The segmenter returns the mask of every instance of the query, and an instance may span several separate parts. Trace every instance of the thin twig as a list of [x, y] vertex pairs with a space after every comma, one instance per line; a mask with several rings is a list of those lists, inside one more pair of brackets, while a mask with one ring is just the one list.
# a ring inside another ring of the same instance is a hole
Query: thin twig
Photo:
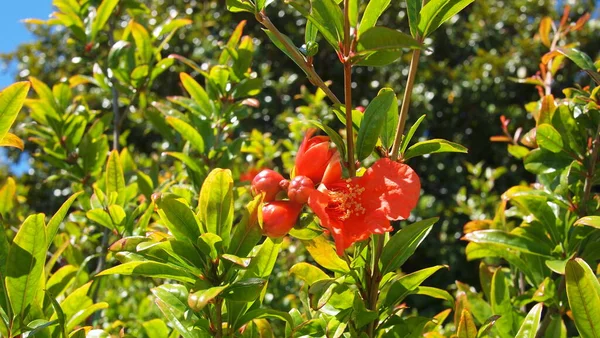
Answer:
[[270, 31], [280, 44], [284, 46], [288, 54], [295, 62], [306, 74], [310, 82], [325, 92], [328, 98], [335, 104], [341, 104], [341, 102], [322, 79], [315, 71], [312, 62], [309, 62], [298, 50], [295, 46], [291, 45], [289, 41], [285, 37], [273, 24], [263, 11], [256, 15], [256, 19], [266, 28]]
[[407, 82], [404, 93], [401, 108], [400, 114], [395, 137], [394, 142], [392, 147], [391, 158], [394, 161], [398, 159], [400, 146], [402, 141], [405, 126], [413, 90], [414, 82], [418, 66], [421, 50], [419, 49], [413, 49], [412, 54], [408, 76]]

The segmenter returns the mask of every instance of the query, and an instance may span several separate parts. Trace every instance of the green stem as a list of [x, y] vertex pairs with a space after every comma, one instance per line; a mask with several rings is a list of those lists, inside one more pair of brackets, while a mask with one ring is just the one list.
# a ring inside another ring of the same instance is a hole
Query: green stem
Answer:
[[405, 126], [407, 117], [416, 74], [418, 67], [421, 50], [419, 49], [413, 49], [412, 54], [409, 71], [408, 78], [402, 102], [400, 114], [395, 137], [392, 148], [391, 159], [395, 161], [398, 159], [400, 146], [402, 141]]
[[356, 173], [356, 166], [354, 156], [354, 135], [352, 117], [352, 86], [351, 88], [352, 81], [351, 77], [352, 73], [352, 65], [350, 61], [350, 54], [352, 53], [351, 46], [349, 11], [349, 0], [344, 0], [344, 49], [343, 51], [344, 55], [343, 59], [344, 65], [344, 85], [345, 115], [347, 146], [348, 160], [347, 164], [350, 177], [354, 177]]
[[[377, 304], [379, 296], [379, 292], [381, 279], [381, 272], [379, 268], [379, 262], [384, 244], [384, 235], [376, 234], [372, 238], [373, 252], [372, 272], [370, 276], [367, 276], [368, 280], [368, 297], [367, 308], [373, 311], [377, 311]], [[375, 337], [378, 324], [378, 319], [377, 319], [369, 323], [367, 334], [370, 337]], [[367, 263], [371, 265], [371, 262]]]
[[216, 338], [221, 338], [223, 337], [222, 326], [222, 304], [223, 300], [220, 297], [216, 299], [215, 306], [215, 314]]
[[306, 74], [310, 82], [325, 92], [328, 98], [335, 104], [341, 104], [341, 102], [320, 77], [314, 69], [312, 62], [309, 62], [298, 50], [294, 45], [290, 44], [289, 40], [277, 29], [263, 11], [262, 11], [256, 15], [256, 19], [266, 28], [270, 31], [280, 44], [284, 46], [288, 54]]
[[600, 124], [597, 129], [596, 136], [592, 142], [588, 169], [584, 183], [584, 194], [578, 211], [580, 217], [586, 216], [588, 214], [587, 207], [588, 202], [591, 197], [591, 191], [594, 179], [594, 176], [598, 160], [600, 145]]

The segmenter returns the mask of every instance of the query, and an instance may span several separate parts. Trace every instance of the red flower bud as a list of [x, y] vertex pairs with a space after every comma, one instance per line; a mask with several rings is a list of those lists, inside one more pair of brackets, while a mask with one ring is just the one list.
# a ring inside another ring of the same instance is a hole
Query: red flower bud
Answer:
[[326, 136], [319, 136], [311, 137], [314, 133], [316, 129], [309, 129], [298, 151], [295, 164], [295, 174], [298, 176], [305, 176], [312, 180], [315, 184], [332, 182], [341, 178], [342, 171], [339, 153], [336, 148], [330, 148], [330, 139]]
[[365, 107], [363, 106], [356, 106], [358, 107], [354, 108], [362, 113], [366, 112], [365, 111]]
[[296, 176], [290, 183], [288, 189], [288, 196], [291, 201], [301, 204], [307, 204], [310, 193], [314, 190], [314, 185], [313, 181], [309, 178], [305, 176]]
[[273, 201], [278, 193], [282, 189], [279, 185], [280, 181], [284, 180], [284, 177], [280, 174], [274, 171], [269, 169], [265, 169], [256, 175], [252, 181], [252, 190], [255, 195], [265, 192], [264, 202], [269, 202]]
[[302, 208], [302, 205], [288, 201], [275, 201], [273, 202], [264, 204], [262, 211], [263, 215], [263, 233], [267, 236], [273, 238], [281, 237], [287, 234], [295, 225]]

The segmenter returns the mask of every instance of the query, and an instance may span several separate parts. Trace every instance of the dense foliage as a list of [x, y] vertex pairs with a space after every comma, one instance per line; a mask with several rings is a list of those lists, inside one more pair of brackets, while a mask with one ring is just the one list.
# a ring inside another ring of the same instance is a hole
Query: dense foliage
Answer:
[[9, 165], [0, 169], [0, 327], [1, 336], [73, 337], [120, 335], [139, 337], [269, 336], [522, 337], [600, 336], [594, 320], [600, 317], [600, 285], [594, 269], [598, 264], [600, 202], [598, 198], [600, 133], [599, 63], [588, 55], [597, 56], [598, 42], [592, 39], [595, 21], [588, 22], [592, 7], [556, 8], [553, 2], [414, 1], [345, 1], [317, 0], [287, 4], [255, 0], [149, 2], [54, 0], [56, 11], [49, 20], [25, 20], [40, 39], [3, 58], [18, 61], [20, 81], [0, 93], [0, 146], [14, 147], [9, 157], [16, 160], [22, 150], [33, 156], [27, 176], [11, 177]]

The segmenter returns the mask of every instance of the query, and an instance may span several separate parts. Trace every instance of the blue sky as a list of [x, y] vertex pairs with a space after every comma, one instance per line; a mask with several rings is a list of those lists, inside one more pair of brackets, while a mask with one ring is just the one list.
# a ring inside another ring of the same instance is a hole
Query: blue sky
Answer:
[[[20, 20], [27, 18], [35, 18], [46, 19], [52, 11], [52, 0], [3, 0], [0, 12], [0, 53], [4, 53], [12, 51], [22, 42], [32, 41], [33, 37], [28, 31], [25, 26]], [[7, 71], [0, 66], [0, 89], [12, 83], [15, 71], [14, 66]]]

